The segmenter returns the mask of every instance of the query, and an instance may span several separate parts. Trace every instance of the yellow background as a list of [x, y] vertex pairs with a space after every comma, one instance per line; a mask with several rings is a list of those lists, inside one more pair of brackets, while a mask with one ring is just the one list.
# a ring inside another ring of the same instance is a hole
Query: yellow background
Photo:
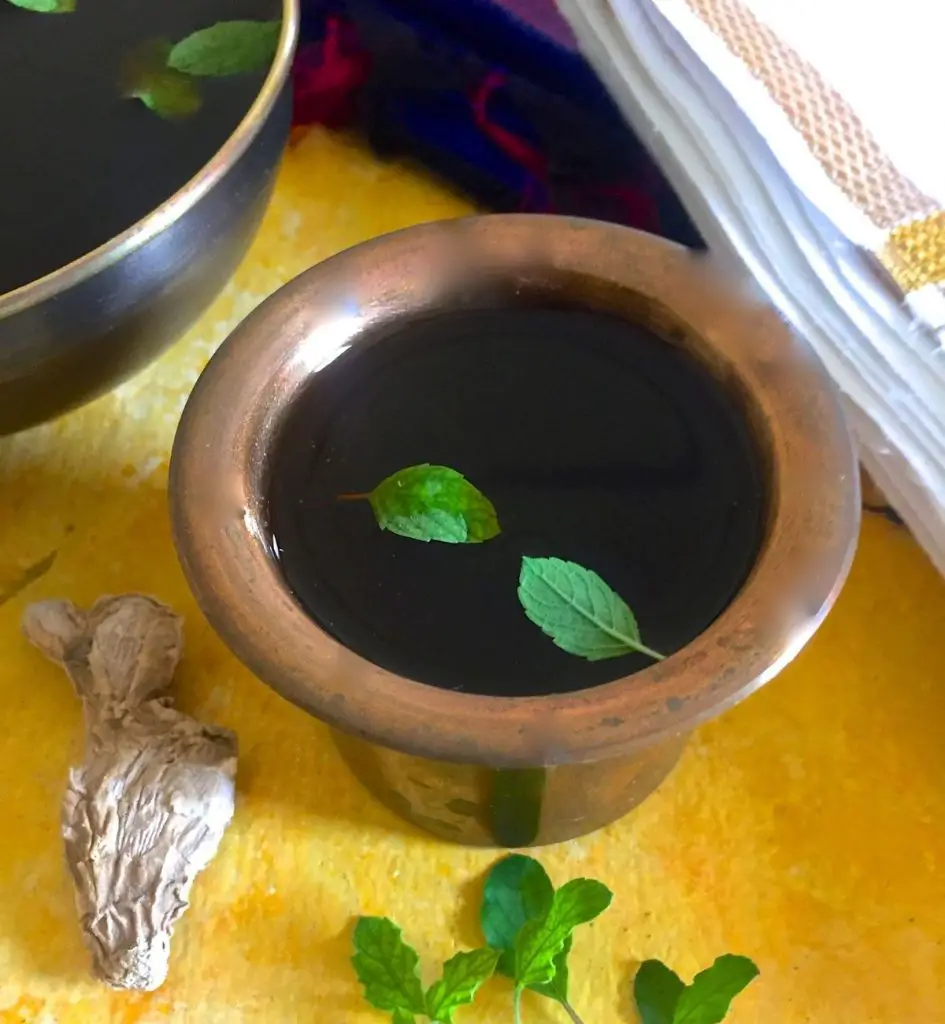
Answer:
[[[385, 1019], [363, 1005], [348, 959], [353, 916], [386, 913], [401, 924], [428, 966], [479, 942], [476, 909], [482, 874], [497, 854], [448, 846], [405, 827], [362, 791], [339, 760], [322, 725], [279, 699], [231, 658], [198, 613], [176, 563], [169, 534], [165, 495], [169, 446], [186, 395], [212, 350], [258, 301], [293, 274], [344, 247], [386, 230], [467, 211], [465, 203], [409, 170], [377, 163], [352, 144], [315, 131], [298, 141], [288, 156], [262, 234], [229, 289], [184, 341], [146, 373], [91, 406], [28, 434], [0, 441], [0, 793], [0, 1022], [6, 1024], [282, 1021], [368, 1023]], [[660, 956], [687, 978], [723, 951], [749, 954], [763, 974], [735, 1004], [731, 1024], [935, 1024], [945, 1017], [945, 587], [905, 531], [868, 514], [851, 581], [821, 633], [791, 668], [758, 695], [697, 734], [672, 777], [638, 812], [600, 834], [539, 852], [556, 883], [582, 874], [600, 877], [617, 893], [612, 909], [578, 936], [572, 960], [573, 1001], [588, 1024], [633, 1023], [629, 981], [638, 960]], [[152, 995], [112, 993], [89, 980], [61, 851], [57, 820], [66, 771], [81, 755], [80, 711], [65, 676], [19, 638], [18, 623], [26, 602], [61, 595], [81, 603], [129, 589], [154, 593], [186, 616], [187, 646], [178, 688], [182, 708], [237, 731], [241, 745], [238, 810], [217, 859], [196, 883], [192, 907], [177, 930], [167, 986]], [[499, 979], [488, 984], [475, 1008], [458, 1012], [458, 1024], [511, 1021], [509, 986]], [[525, 1000], [527, 1024], [566, 1023], [561, 1010], [537, 998]], [[24, 587], [31, 574], [56, 552], [50, 569]]]

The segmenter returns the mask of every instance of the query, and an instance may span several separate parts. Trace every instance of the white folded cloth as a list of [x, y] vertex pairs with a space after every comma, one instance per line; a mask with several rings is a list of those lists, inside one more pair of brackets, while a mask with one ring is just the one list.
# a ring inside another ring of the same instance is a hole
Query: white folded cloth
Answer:
[[846, 397], [865, 466], [941, 570], [945, 572], [945, 140], [938, 71], [945, 34], [945, 5], [921, 0], [557, 0], [584, 51], [642, 139], [650, 147], [714, 253], [749, 274], [822, 359]]

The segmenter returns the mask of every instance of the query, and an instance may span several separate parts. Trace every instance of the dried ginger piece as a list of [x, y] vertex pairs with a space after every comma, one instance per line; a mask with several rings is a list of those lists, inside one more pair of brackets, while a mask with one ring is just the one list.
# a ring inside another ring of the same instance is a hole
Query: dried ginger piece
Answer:
[[234, 811], [237, 742], [232, 732], [199, 723], [171, 707], [170, 684], [182, 651], [182, 620], [164, 604], [140, 595], [100, 598], [86, 613], [67, 601], [44, 601], [28, 607], [22, 620], [25, 636], [68, 673], [83, 704], [86, 742], [84, 764], [71, 770], [63, 806], [62, 829], [85, 941], [92, 954], [94, 975], [117, 989], [154, 990], [166, 980], [172, 927], [187, 907], [193, 879], [212, 859]]

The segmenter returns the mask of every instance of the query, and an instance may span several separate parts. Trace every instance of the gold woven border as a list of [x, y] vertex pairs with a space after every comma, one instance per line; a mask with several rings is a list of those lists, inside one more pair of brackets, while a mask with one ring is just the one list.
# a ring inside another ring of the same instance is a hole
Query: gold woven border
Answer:
[[922, 219], [939, 211], [939, 204], [923, 193], [914, 183], [901, 174], [845, 99], [821, 77], [820, 73], [738, 0], [684, 0], [689, 7], [765, 87], [790, 120], [828, 175], [877, 227], [890, 229], [904, 222]]
[[945, 283], [945, 211], [939, 211], [931, 216], [895, 227], [891, 230], [886, 244], [880, 255], [881, 260], [896, 282], [905, 292], [913, 292], [927, 285]]

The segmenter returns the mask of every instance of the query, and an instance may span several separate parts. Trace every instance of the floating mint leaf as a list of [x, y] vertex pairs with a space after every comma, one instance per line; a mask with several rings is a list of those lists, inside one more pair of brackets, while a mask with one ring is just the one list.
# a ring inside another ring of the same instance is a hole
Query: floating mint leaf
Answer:
[[127, 98], [137, 99], [160, 116], [169, 119], [187, 116], [196, 112], [201, 107], [201, 96], [195, 83], [189, 77], [167, 67], [166, 62], [172, 46], [168, 41], [158, 39], [145, 42], [136, 48], [126, 60], [123, 72], [123, 95]]
[[194, 86], [186, 77], [166, 72], [144, 78], [136, 87], [126, 92], [126, 97], [140, 100], [143, 104], [163, 118], [172, 119], [191, 115], [199, 109], [202, 102], [199, 93]]
[[76, 7], [76, 0], [10, 0], [14, 5], [30, 11], [42, 13], [70, 13], [74, 11]]
[[343, 499], [366, 497], [370, 502], [379, 526], [383, 529], [411, 539], [449, 543], [479, 543], [495, 537], [500, 531], [495, 509], [489, 500], [457, 471], [448, 467], [423, 464], [403, 469], [386, 478], [368, 495], [341, 495]]
[[673, 1024], [675, 1011], [680, 997], [686, 986], [674, 972], [659, 960], [651, 959], [641, 964], [634, 980], [634, 995], [642, 1024]]
[[167, 56], [167, 67], [190, 76], [220, 77], [262, 70], [271, 62], [276, 51], [281, 30], [281, 21], [263, 21], [236, 20], [218, 23], [193, 33], [176, 44]]
[[498, 972], [509, 977], [515, 977], [515, 941], [522, 927], [530, 921], [545, 917], [553, 900], [554, 888], [542, 865], [534, 859], [523, 855], [513, 854], [498, 862], [489, 873], [486, 881], [480, 915], [482, 929], [488, 945], [502, 954], [498, 963]]
[[415, 1014], [425, 1014], [425, 1000], [418, 973], [419, 958], [415, 950], [403, 940], [401, 930], [387, 918], [361, 917], [354, 931], [355, 953], [351, 960], [364, 990], [365, 999], [376, 1008], [393, 1013], [396, 1024], [411, 1024]]
[[546, 984], [554, 978], [556, 962], [573, 930], [579, 925], [593, 920], [610, 905], [613, 894], [605, 885], [593, 879], [576, 879], [567, 883], [554, 893], [551, 906], [544, 918], [527, 923], [518, 934], [515, 951], [515, 983], [518, 991], [526, 987]]
[[492, 949], [481, 949], [470, 952], [459, 952], [444, 964], [442, 978], [431, 987], [426, 998], [426, 1015], [439, 1024], [452, 1024], [453, 1014], [456, 1009], [473, 1001], [478, 990], [494, 973], [500, 954]]
[[690, 985], [685, 988], [678, 1000], [671, 1024], [720, 1024], [728, 1012], [731, 1002], [759, 973], [757, 966], [747, 957], [728, 954], [718, 957], [712, 966], [697, 974]]
[[527, 616], [563, 650], [591, 661], [617, 657], [633, 652], [643, 653], [658, 661], [664, 656], [642, 644], [636, 619], [628, 606], [596, 573], [577, 564], [556, 558], [534, 558], [525, 556], [522, 561], [518, 591], [518, 596]]

